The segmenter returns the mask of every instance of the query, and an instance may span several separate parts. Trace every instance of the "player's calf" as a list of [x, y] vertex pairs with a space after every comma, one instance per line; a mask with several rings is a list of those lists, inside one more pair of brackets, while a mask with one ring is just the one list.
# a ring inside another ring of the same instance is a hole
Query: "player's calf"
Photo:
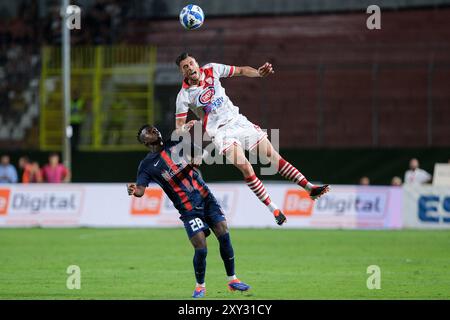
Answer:
[[303, 188], [308, 191], [310, 191], [314, 186], [315, 185], [311, 184], [301, 172], [280, 156], [280, 159], [278, 165], [278, 173], [283, 177], [295, 183]]
[[283, 224], [286, 220], [286, 219], [279, 209], [275, 203], [271, 201], [270, 197], [267, 192], [265, 187], [255, 174], [245, 178], [247, 184], [250, 189], [259, 199], [263, 203], [264, 203], [274, 216], [276, 220], [279, 225]]
[[193, 260], [196, 282], [196, 287], [193, 294], [193, 298], [199, 298], [204, 297], [206, 292], [205, 283], [206, 261], [207, 251], [207, 247], [203, 248], [196, 248]]
[[280, 157], [278, 168], [280, 175], [289, 180], [292, 181], [303, 188], [309, 192], [311, 199], [315, 200], [330, 190], [329, 185], [316, 186], [309, 182], [303, 174], [297, 169], [284, 159]]

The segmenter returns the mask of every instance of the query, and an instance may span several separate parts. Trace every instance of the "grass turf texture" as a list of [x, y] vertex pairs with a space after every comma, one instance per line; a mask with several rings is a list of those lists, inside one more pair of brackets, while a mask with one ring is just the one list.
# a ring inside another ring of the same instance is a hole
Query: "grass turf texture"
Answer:
[[[249, 293], [229, 292], [226, 288], [225, 272], [218, 250], [218, 244], [214, 236], [208, 237], [207, 280], [207, 298], [212, 299], [450, 299], [450, 231], [360, 231], [328, 230], [293, 230], [281, 229], [231, 229], [231, 237], [235, 252], [237, 276], [253, 287]], [[183, 229], [34, 229], [0, 229], [0, 299], [189, 299], [195, 284], [192, 263], [193, 250]], [[68, 265], [78, 265], [81, 269], [81, 290], [66, 289], [67, 270]], [[378, 265], [381, 269], [381, 290], [368, 290], [365, 283], [370, 275], [366, 273], [368, 265]]]

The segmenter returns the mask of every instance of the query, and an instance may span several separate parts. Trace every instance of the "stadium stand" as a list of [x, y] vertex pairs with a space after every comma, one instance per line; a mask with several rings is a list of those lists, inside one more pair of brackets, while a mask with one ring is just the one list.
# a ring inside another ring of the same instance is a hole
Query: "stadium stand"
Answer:
[[38, 95], [38, 80], [40, 76], [39, 55], [39, 48], [30, 41], [36, 34], [36, 29], [33, 28], [32, 18], [32, 14], [20, 14], [17, 18], [10, 21], [4, 21], [0, 23], [0, 44], [1, 48], [0, 53], [0, 102], [1, 106], [0, 111], [0, 146], [5, 145], [18, 148], [26, 146], [29, 142], [25, 140], [26, 134], [33, 131], [33, 126], [36, 122], [39, 114]]

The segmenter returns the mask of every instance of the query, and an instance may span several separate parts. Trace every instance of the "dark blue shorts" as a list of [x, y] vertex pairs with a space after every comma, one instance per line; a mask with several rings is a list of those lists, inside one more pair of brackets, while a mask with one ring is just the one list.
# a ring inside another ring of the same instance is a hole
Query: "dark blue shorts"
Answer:
[[208, 236], [212, 232], [208, 229], [212, 227], [222, 221], [226, 221], [224, 213], [221, 207], [213, 195], [210, 193], [204, 200], [202, 209], [198, 208], [189, 212], [181, 214], [180, 219], [182, 220], [189, 239], [193, 237], [196, 234], [201, 231], [205, 232], [205, 235]]

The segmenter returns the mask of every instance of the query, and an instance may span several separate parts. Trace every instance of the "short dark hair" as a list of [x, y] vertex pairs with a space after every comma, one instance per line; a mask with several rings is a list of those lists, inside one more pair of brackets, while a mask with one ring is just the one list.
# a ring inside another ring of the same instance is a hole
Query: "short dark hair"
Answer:
[[190, 53], [186, 52], [181, 53], [176, 59], [175, 62], [178, 67], [180, 66], [181, 61], [187, 58], [188, 57], [193, 57]]
[[144, 143], [141, 139], [141, 137], [142, 131], [150, 127], [151, 126], [147, 124], [143, 124], [145, 125], [142, 125], [138, 131], [137, 135], [137, 139], [139, 143], [143, 144]]

